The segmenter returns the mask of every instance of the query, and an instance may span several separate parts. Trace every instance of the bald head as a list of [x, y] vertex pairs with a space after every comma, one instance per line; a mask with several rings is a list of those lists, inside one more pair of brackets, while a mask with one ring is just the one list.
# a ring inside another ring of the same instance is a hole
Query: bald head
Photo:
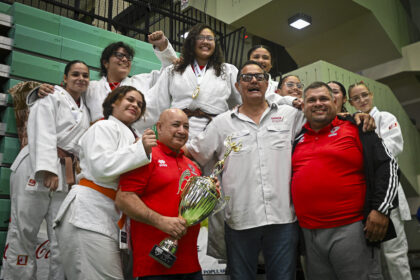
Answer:
[[158, 140], [177, 153], [184, 146], [188, 139], [189, 127], [188, 117], [183, 111], [179, 109], [174, 108], [172, 109], [168, 109], [161, 113], [158, 123], [157, 124]]
[[162, 112], [159, 118], [159, 122], [163, 122], [169, 120], [173, 116], [184, 116], [188, 119], [187, 115], [180, 109], [176, 108], [170, 108], [172, 109], [167, 109]]

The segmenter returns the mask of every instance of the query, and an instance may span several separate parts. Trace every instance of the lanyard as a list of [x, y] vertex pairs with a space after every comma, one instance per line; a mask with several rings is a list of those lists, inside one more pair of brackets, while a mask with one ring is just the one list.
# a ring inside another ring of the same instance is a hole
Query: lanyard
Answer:
[[194, 64], [193, 66], [194, 72], [196, 76], [197, 80], [197, 86], [195, 90], [193, 91], [192, 98], [194, 99], [198, 97], [200, 90], [200, 85], [204, 76], [206, 69], [207, 64], [203, 69], [200, 69], [200, 68], [196, 60], [194, 60]]

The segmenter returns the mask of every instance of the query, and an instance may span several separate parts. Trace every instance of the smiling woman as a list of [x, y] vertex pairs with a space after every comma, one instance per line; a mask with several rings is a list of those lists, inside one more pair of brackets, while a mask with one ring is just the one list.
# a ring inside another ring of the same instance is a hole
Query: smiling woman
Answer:
[[89, 70], [84, 62], [75, 60], [70, 62], [66, 65], [63, 78], [65, 88], [58, 86], [53, 87], [54, 93], [36, 102], [30, 109], [27, 128], [28, 140], [28, 145], [22, 149], [11, 167], [11, 219], [7, 238], [8, 250], [4, 253], [3, 270], [5, 279], [36, 279], [36, 267], [35, 248], [39, 229], [44, 219], [46, 220], [50, 251], [49, 279], [64, 279], [63, 269], [56, 237], [52, 228], [54, 218], [69, 189], [75, 180], [74, 163], [79, 155], [78, 141], [89, 126], [89, 112], [82, 97], [89, 86]]
[[[102, 52], [100, 60], [102, 78], [100, 80], [91, 82], [85, 95], [86, 103], [90, 113], [92, 121], [96, 121], [103, 117], [102, 107], [102, 103], [110, 92], [114, 89], [120, 86], [132, 86], [144, 93], [148, 91], [156, 82], [163, 69], [172, 63], [177, 58], [175, 52], [162, 31], [156, 31], [148, 36], [149, 41], [154, 47], [155, 54], [162, 63], [162, 67], [159, 71], [155, 70], [149, 73], [137, 74], [129, 77], [133, 62], [134, 51], [132, 47], [120, 41], [109, 44]], [[28, 104], [30, 105], [36, 97], [43, 97], [48, 94], [53, 92], [53, 86], [47, 84], [43, 84], [33, 93], [28, 96]]]
[[146, 95], [146, 99], [148, 103], [148, 111], [145, 117], [146, 122], [138, 122], [142, 126], [137, 128], [149, 127], [154, 124], [162, 111], [168, 108], [181, 108], [188, 115], [190, 123], [190, 139], [203, 130], [207, 125], [211, 118], [241, 103], [241, 99], [239, 94], [235, 88], [235, 80], [238, 71], [236, 67], [230, 64], [224, 63], [223, 54], [215, 34], [211, 27], [204, 24], [197, 24], [189, 31], [188, 36], [184, 42], [180, 61], [173, 66], [166, 68], [155, 85]]
[[156, 145], [156, 139], [153, 131], [149, 129], [143, 133], [142, 138], [138, 138], [139, 133], [131, 128], [131, 124], [136, 121], [144, 114], [146, 107], [143, 94], [133, 87], [123, 86], [114, 90], [108, 95], [103, 104], [105, 120], [99, 121], [92, 125], [80, 140], [80, 163], [81, 171], [79, 184], [74, 186], [60, 208], [55, 221], [56, 231], [62, 257], [62, 263], [66, 263], [65, 274], [67, 279], [123, 279], [118, 237], [119, 233], [118, 222], [121, 215], [115, 206], [114, 201], [120, 175], [150, 162], [151, 147]]

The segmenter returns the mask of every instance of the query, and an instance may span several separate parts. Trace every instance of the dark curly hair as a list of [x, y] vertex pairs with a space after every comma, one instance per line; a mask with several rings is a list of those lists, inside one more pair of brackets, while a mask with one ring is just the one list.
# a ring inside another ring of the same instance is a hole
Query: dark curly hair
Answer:
[[[183, 44], [180, 61], [174, 66], [174, 71], [178, 72], [182, 74], [188, 66], [194, 63], [195, 56], [195, 52], [196, 38], [200, 33], [204, 29], [209, 29], [214, 35], [215, 33], [211, 27], [203, 23], [198, 23], [190, 29], [187, 37]], [[207, 67], [213, 67], [216, 73], [216, 76], [219, 77], [224, 72], [222, 66], [224, 62], [224, 58], [222, 50], [219, 41], [215, 39], [215, 48], [214, 52], [210, 58], [208, 62]]]
[[104, 101], [102, 106], [103, 108], [103, 114], [105, 119], [108, 119], [111, 114], [112, 116], [113, 109], [112, 105], [116, 103], [117, 101], [122, 99], [128, 92], [133, 91], [139, 92], [142, 97], [143, 101], [142, 107], [140, 108], [141, 110], [141, 116], [140, 114], [139, 119], [144, 115], [146, 108], [146, 101], [143, 94], [138, 90], [135, 88], [131, 86], [122, 86], [115, 89], [107, 95], [106, 99]]
[[121, 41], [109, 44], [107, 47], [106, 46], [102, 52], [100, 60], [101, 70], [100, 74], [102, 75], [100, 76], [106, 76], [107, 74], [107, 70], [105, 67], [104, 63], [109, 61], [110, 57], [120, 48], [123, 48], [127, 53], [129, 56], [134, 57], [135, 52], [133, 48], [130, 46]]

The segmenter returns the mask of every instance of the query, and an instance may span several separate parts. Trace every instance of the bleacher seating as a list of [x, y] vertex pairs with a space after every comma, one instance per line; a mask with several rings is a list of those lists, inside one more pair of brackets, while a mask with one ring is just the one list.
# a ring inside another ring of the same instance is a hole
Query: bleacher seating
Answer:
[[18, 153], [21, 146], [17, 137], [16, 121], [13, 109], [13, 100], [7, 90], [22, 81], [33, 80], [59, 85], [62, 81], [64, 68], [66, 63], [76, 59], [84, 61], [89, 67], [91, 80], [100, 80], [100, 56], [104, 47], [115, 41], [122, 41], [132, 46], [135, 51], [132, 69], [130, 75], [149, 72], [160, 68], [160, 62], [154, 54], [152, 46], [148, 43], [131, 38], [89, 25], [16, 2], [12, 5], [0, 3], [0, 13], [11, 17], [12, 26], [0, 24], [0, 36], [12, 38], [12, 48], [1, 50], [8, 54], [6, 59], [0, 63], [1, 69], [10, 69], [9, 73], [4, 73], [0, 79], [1, 84], [0, 107], [0, 252], [2, 256], [4, 248], [10, 211], [9, 187], [10, 167]]

